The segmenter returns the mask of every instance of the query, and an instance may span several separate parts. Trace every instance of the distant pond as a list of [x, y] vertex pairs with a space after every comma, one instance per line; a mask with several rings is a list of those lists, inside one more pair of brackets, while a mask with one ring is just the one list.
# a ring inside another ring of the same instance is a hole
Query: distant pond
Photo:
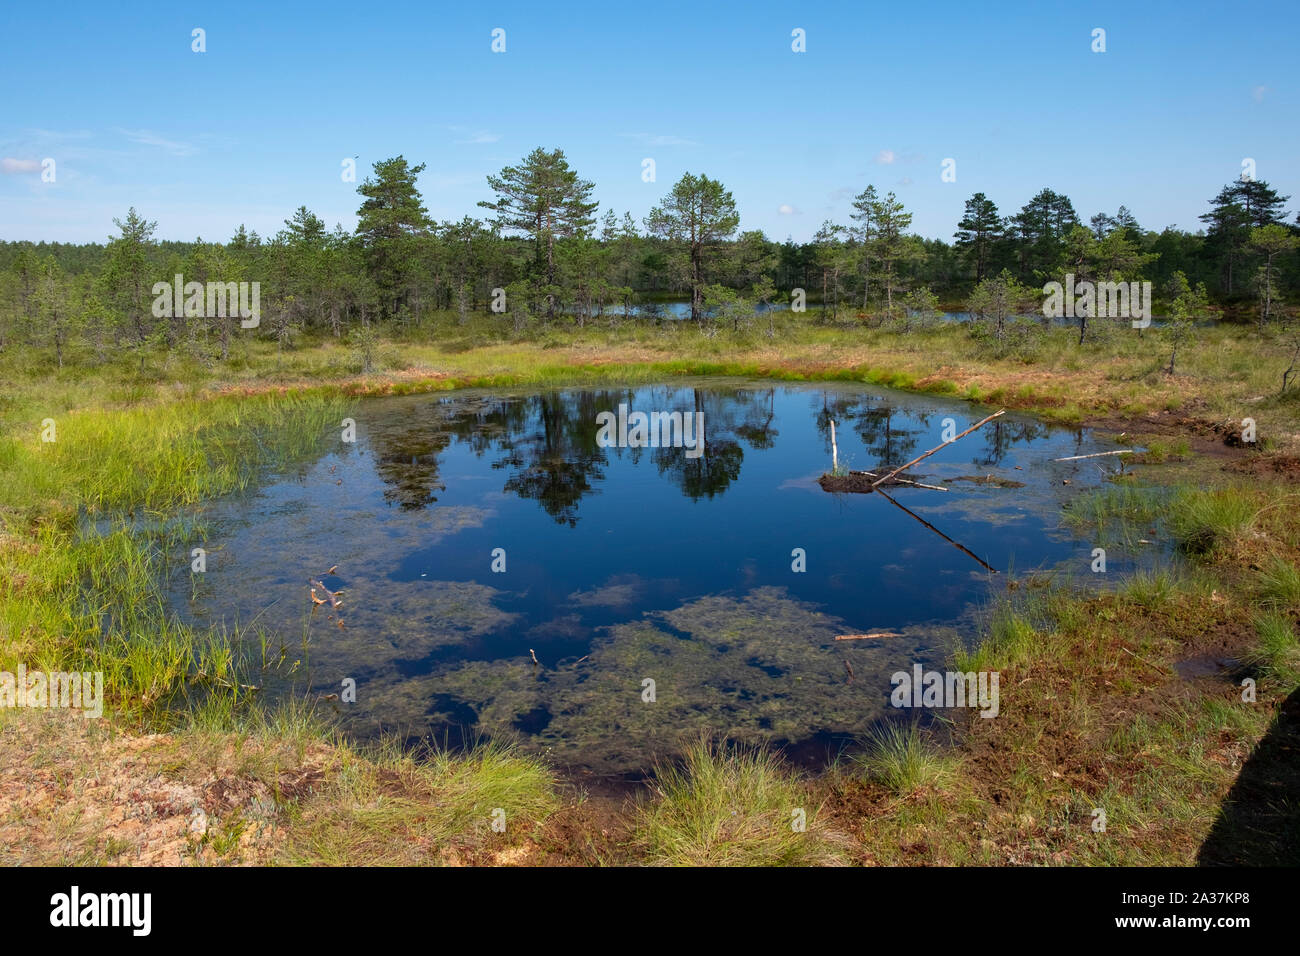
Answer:
[[[639, 320], [688, 320], [692, 317], [690, 300], [680, 301], [671, 300], [635, 305], [629, 309], [619, 304], [606, 305], [601, 316], [591, 317], [597, 321], [629, 316]], [[1040, 313], [1015, 316], [1015, 318], [1058, 327], [1077, 327], [1079, 321], [1071, 316], [1047, 319]], [[936, 313], [936, 319], [941, 322], [966, 323], [979, 320], [972, 313], [965, 311], [945, 312]], [[850, 301], [842, 301], [837, 309], [841, 320], [848, 321], [864, 315], [860, 306]], [[753, 315], [762, 316], [773, 310], [783, 311], [789, 308], [789, 302], [779, 301], [774, 303], [758, 303], [753, 308]], [[1131, 329], [1131, 319], [1091, 319], [1092, 326], [1110, 323], [1124, 329]], [[820, 302], [807, 303], [806, 314], [821, 315], [823, 307]], [[1154, 328], [1164, 327], [1168, 319], [1162, 317], [1155, 317], [1150, 324]], [[1195, 322], [1199, 326], [1215, 325], [1214, 319]], [[716, 316], [718, 310], [705, 307], [705, 316]], [[874, 323], [880, 317], [873, 314], [869, 321]], [[828, 305], [825, 311], [831, 311]]]
[[[356, 437], [290, 474], [270, 475], [256, 491], [210, 504], [207, 574], [178, 573], [167, 583], [172, 607], [194, 625], [256, 625], [301, 666], [262, 681], [264, 694], [335, 694], [344, 728], [359, 738], [392, 733], [409, 742], [510, 738], [572, 769], [611, 775], [641, 772], [699, 732], [816, 753], [890, 714], [891, 673], [940, 663], [954, 642], [971, 639], [993, 581], [1043, 567], [1087, 572], [1091, 542], [1077, 540], [1061, 523], [1061, 504], [1102, 478], [1096, 460], [1054, 463], [1050, 459], [1113, 448], [1088, 433], [1009, 413], [922, 463], [914, 471], [948, 491], [896, 487], [889, 494], [827, 494], [816, 481], [830, 466], [830, 423], [834, 420], [841, 464], [866, 471], [903, 463], [988, 414], [966, 403], [848, 384], [790, 385], [716, 379], [632, 388], [460, 392], [363, 400], [355, 413]], [[598, 416], [623, 405], [632, 411], [702, 413], [705, 449], [601, 447]], [[897, 631], [889, 638], [836, 642], [837, 635]], [[347, 679], [355, 681], [356, 703], [342, 701]]]

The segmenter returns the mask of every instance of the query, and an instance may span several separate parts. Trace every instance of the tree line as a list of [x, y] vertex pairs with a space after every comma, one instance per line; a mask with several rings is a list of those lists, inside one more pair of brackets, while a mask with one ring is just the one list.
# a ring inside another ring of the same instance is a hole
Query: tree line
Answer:
[[758, 230], [742, 231], [735, 201], [724, 184], [705, 175], [684, 174], [639, 223], [631, 214], [599, 209], [592, 184], [571, 167], [562, 149], [538, 149], [488, 179], [481, 215], [435, 223], [424, 205], [416, 180], [425, 167], [399, 156], [379, 162], [357, 189], [361, 199], [356, 230], [332, 229], [306, 207], [299, 207], [269, 239], [241, 226], [226, 242], [157, 240], [155, 224], [130, 208], [105, 244], [0, 242], [0, 350], [18, 341], [51, 347], [60, 367], [71, 342], [85, 344], [101, 360], [125, 348], [144, 356], [152, 347], [187, 348], [210, 359], [228, 360], [240, 318], [190, 310], [158, 317], [152, 308], [154, 285], [182, 274], [186, 282], [259, 282], [265, 318], [257, 332], [288, 348], [297, 334], [373, 336], [377, 325], [404, 332], [419, 328], [432, 312], [451, 312], [463, 324], [474, 313], [492, 314], [518, 332], [536, 324], [583, 324], [606, 315], [654, 314], [664, 299], [687, 299], [696, 322], [739, 321], [797, 295], [820, 303], [818, 317], [884, 321], [956, 303], [995, 321], [1037, 310], [1043, 283], [1071, 274], [1081, 281], [1151, 281], [1167, 311], [1204, 314], [1211, 304], [1267, 322], [1277, 318], [1300, 287], [1300, 215], [1290, 222], [1285, 197], [1262, 180], [1244, 178], [1226, 185], [1209, 202], [1199, 231], [1144, 229], [1125, 206], [1081, 220], [1068, 196], [1043, 187], [1015, 213], [1005, 214], [981, 191], [968, 198], [951, 243], [910, 233], [912, 215], [896, 195], [868, 186], [854, 198], [848, 223], [824, 222], [809, 243], [775, 242]]

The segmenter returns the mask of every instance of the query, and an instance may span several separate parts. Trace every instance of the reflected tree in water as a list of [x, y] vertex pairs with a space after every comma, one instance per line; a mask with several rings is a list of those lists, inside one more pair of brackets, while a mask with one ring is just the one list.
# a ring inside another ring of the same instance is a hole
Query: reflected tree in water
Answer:
[[[854, 395], [835, 395], [823, 392], [815, 408], [817, 429], [823, 439], [826, 453], [830, 455], [830, 422], [834, 421], [841, 430], [848, 424], [857, 433], [872, 460], [865, 470], [872, 470], [901, 464], [914, 455], [921, 436], [925, 434], [930, 422], [930, 415], [923, 413], [902, 413], [880, 398]], [[906, 428], [902, 423], [916, 421], [921, 427], [913, 429]]]
[[451, 444], [452, 436], [443, 420], [434, 416], [422, 421], [392, 422], [377, 423], [369, 432], [369, 443], [375, 457], [376, 473], [385, 482], [384, 501], [406, 510], [417, 510], [437, 501], [435, 493], [446, 489], [439, 477], [438, 456]]
[[1004, 418], [994, 420], [981, 430], [985, 444], [983, 454], [972, 459], [973, 464], [983, 467], [989, 466], [994, 467], [999, 466], [1014, 445], [1031, 441], [1048, 435], [1048, 427], [1043, 423], [1019, 420], [1008, 421]]
[[[775, 426], [775, 388], [714, 390], [655, 387], [639, 389], [550, 392], [531, 396], [499, 398], [446, 398], [413, 408], [409, 417], [377, 421], [370, 434], [378, 474], [386, 484], [385, 499], [407, 510], [430, 506], [445, 487], [439, 476], [439, 455], [455, 443], [469, 447], [478, 456], [493, 455], [492, 468], [510, 471], [503, 487], [504, 492], [537, 501], [558, 523], [576, 526], [581, 498], [596, 491], [612, 456], [628, 456], [634, 464], [649, 453], [658, 471], [692, 499], [711, 498], [725, 491], [739, 477], [744, 457], [743, 442], [755, 450], [773, 448], [778, 432]], [[616, 412], [620, 403], [644, 412], [704, 413], [706, 442], [702, 454], [691, 458], [685, 448], [600, 448], [597, 443], [599, 412]]]
[[773, 447], [779, 431], [773, 427], [775, 416], [774, 408], [775, 388], [765, 389], [766, 408], [759, 419], [745, 421], [736, 427], [736, 435], [757, 451]]
[[618, 404], [613, 393], [584, 391], [573, 393], [547, 393], [526, 399], [530, 410], [531, 432], [509, 440], [505, 446], [508, 454], [493, 466], [518, 469], [505, 483], [504, 490], [525, 499], [535, 500], [559, 523], [575, 526], [578, 519], [577, 510], [582, 497], [594, 490], [593, 482], [603, 479], [605, 467], [608, 463], [607, 452], [597, 444], [597, 413]]
[[700, 389], [691, 389], [691, 405], [682, 410], [684, 414], [703, 413], [705, 425], [704, 451], [696, 457], [688, 457], [686, 448], [653, 448], [653, 459], [660, 474], [666, 477], [692, 499], [711, 498], [722, 493], [739, 477], [745, 451], [735, 439], [736, 417], [746, 405], [739, 392], [704, 391]]

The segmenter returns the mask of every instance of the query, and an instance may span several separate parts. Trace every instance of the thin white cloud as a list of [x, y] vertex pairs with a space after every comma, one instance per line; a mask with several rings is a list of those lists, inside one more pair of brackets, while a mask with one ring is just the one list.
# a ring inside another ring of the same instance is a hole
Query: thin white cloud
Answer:
[[876, 155], [875, 163], [882, 165], [889, 165], [894, 163], [897, 158], [896, 154], [891, 150], [882, 150]]
[[191, 144], [167, 139], [150, 130], [145, 129], [131, 130], [118, 128], [117, 132], [138, 144], [160, 148], [165, 150], [176, 156], [188, 156], [198, 152], [198, 148]]
[[1263, 101], [1267, 93], [1270, 92], [1270, 88], [1264, 85], [1258, 85], [1252, 88], [1251, 95], [1253, 100], [1258, 103]]
[[28, 136], [44, 139], [62, 140], [69, 139], [87, 139], [92, 137], [90, 130], [78, 130], [60, 131], [32, 128], [25, 131]]
[[778, 208], [778, 213], [782, 215], [796, 215], [800, 214], [796, 208], [789, 204], [781, 204]]
[[0, 162], [0, 172], [7, 175], [15, 175], [40, 172], [41, 168], [40, 162], [36, 160], [25, 160], [8, 157], [4, 157]]

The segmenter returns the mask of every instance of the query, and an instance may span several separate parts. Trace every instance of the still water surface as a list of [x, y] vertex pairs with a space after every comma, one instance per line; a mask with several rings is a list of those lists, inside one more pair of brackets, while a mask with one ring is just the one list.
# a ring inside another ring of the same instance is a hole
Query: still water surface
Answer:
[[[170, 584], [173, 607], [200, 625], [256, 624], [304, 664], [290, 676], [265, 678], [266, 693], [339, 693], [345, 678], [356, 680], [357, 702], [337, 704], [346, 729], [359, 737], [394, 733], [407, 740], [509, 737], [561, 764], [601, 774], [636, 773], [698, 731], [800, 748], [863, 732], [888, 713], [892, 672], [941, 664], [946, 647], [973, 636], [994, 582], [1038, 568], [1087, 569], [1091, 546], [1061, 527], [1061, 504], [1101, 478], [1096, 461], [1052, 463], [1050, 459], [1113, 448], [1086, 433], [1008, 414], [922, 463], [915, 471], [948, 492], [898, 488], [891, 495], [933, 528], [879, 495], [828, 494], [816, 482], [830, 466], [830, 421], [835, 421], [841, 463], [855, 470], [897, 465], [940, 443], [946, 417], [961, 431], [988, 412], [961, 402], [850, 385], [789, 386], [715, 379], [679, 385], [530, 392], [476, 391], [363, 400], [355, 414], [357, 437], [290, 474], [271, 476], [256, 492], [211, 506], [208, 568], [194, 592], [188, 573]], [[601, 448], [596, 415], [622, 403], [634, 410], [704, 412], [707, 448], [694, 459], [681, 448]], [[309, 578], [343, 594], [339, 612], [310, 603]], [[885, 630], [901, 632], [889, 639], [836, 643], [835, 636]], [[807, 571], [793, 571], [795, 548], [804, 550]], [[991, 475], [1004, 483], [961, 481]]]

